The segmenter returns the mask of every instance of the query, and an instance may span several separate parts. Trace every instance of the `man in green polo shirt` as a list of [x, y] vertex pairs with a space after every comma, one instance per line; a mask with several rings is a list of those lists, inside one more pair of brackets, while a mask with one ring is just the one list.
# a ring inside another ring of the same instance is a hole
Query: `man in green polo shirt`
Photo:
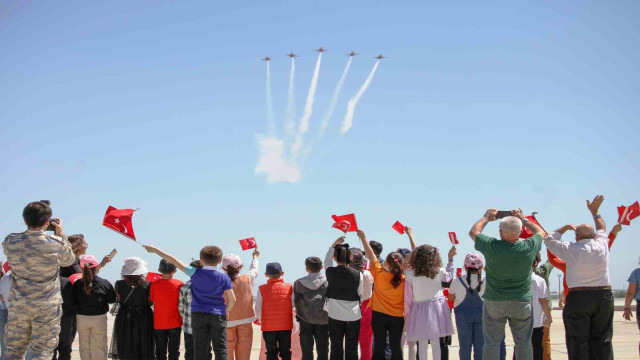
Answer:
[[[483, 316], [483, 331], [484, 337], [483, 360], [499, 359], [500, 353], [500, 344], [505, 336], [505, 326], [508, 319], [515, 343], [516, 359], [533, 359], [533, 352], [531, 338], [533, 329], [531, 299], [531, 270], [536, 253], [540, 251], [543, 238], [546, 234], [542, 228], [523, 217], [522, 210], [512, 210], [512, 216], [507, 216], [500, 221], [500, 239], [493, 238], [481, 233], [488, 222], [496, 220], [497, 210], [492, 208], [487, 210], [483, 217], [474, 224], [469, 233], [470, 237], [475, 241], [475, 248], [485, 256], [487, 277], [484, 295]], [[519, 236], [523, 223], [534, 235], [527, 239], [519, 240]]]

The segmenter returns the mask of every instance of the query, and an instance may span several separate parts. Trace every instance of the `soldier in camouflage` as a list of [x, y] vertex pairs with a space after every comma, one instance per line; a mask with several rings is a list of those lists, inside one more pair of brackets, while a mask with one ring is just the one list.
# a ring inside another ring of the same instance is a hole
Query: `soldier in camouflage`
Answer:
[[33, 202], [24, 207], [23, 218], [28, 228], [25, 232], [9, 234], [3, 243], [4, 252], [12, 268], [9, 316], [5, 331], [6, 360], [22, 360], [30, 344], [34, 360], [50, 360], [57, 345], [60, 328], [60, 319], [62, 314], [59, 275], [59, 267], [73, 264], [75, 256], [60, 223], [51, 222], [55, 230], [55, 235], [49, 235], [44, 231], [50, 224], [52, 212], [49, 206], [43, 202]]

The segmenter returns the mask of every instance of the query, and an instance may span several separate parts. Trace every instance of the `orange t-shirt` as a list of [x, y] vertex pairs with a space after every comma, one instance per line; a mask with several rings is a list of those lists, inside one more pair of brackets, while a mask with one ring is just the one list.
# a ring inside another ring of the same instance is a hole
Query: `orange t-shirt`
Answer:
[[372, 265], [370, 271], [374, 279], [374, 289], [369, 306], [372, 310], [392, 316], [399, 317], [404, 316], [404, 295], [405, 277], [403, 274], [401, 284], [395, 289], [391, 283], [393, 275], [385, 270], [378, 260], [375, 260]]
[[182, 319], [178, 311], [178, 304], [180, 287], [184, 284], [180, 280], [174, 279], [160, 279], [150, 284], [150, 299], [154, 304], [154, 329], [169, 329], [180, 328], [182, 325]]

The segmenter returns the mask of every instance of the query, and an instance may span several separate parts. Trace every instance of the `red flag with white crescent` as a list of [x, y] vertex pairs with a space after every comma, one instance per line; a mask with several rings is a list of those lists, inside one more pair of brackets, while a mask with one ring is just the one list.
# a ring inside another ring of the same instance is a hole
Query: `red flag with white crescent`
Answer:
[[4, 273], [6, 273], [10, 271], [11, 269], [11, 267], [8, 261], [5, 261], [2, 266], [2, 267], [4, 271]]
[[396, 221], [392, 226], [392, 228], [398, 232], [398, 233], [402, 235], [405, 231], [405, 227], [400, 221]]
[[257, 248], [257, 244], [255, 239], [256, 238], [252, 237], [250, 238], [239, 240], [240, 245], [243, 251], [244, 250], [248, 250], [253, 248]]
[[136, 239], [133, 228], [132, 223], [132, 215], [137, 210], [129, 209], [117, 209], [111, 206], [109, 206], [105, 214], [102, 225], [114, 231], [135, 241]]
[[628, 207], [624, 206], [617, 207], [619, 217], [617, 221], [625, 225], [630, 225], [630, 221], [634, 219], [640, 215], [640, 205], [638, 201], [637, 201]]
[[448, 234], [450, 241], [453, 245], [458, 245], [459, 243], [457, 236], [455, 232], [448, 232]]
[[342, 221], [335, 222], [332, 226], [332, 227], [344, 232], [346, 234], [351, 226], [349, 221], [345, 220], [340, 220]]
[[346, 231], [351, 232], [355, 232], [358, 230], [356, 221], [355, 214], [351, 213], [352, 214], [340, 215], [341, 216], [336, 215], [332, 215], [332, 218], [336, 223], [345, 220], [349, 222], [350, 226], [348, 230]]

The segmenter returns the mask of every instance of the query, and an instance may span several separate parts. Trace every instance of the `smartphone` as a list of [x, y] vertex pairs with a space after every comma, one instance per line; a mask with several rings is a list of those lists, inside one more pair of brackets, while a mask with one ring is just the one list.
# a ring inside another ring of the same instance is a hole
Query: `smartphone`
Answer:
[[117, 249], [114, 248], [109, 254], [109, 256], [112, 260], [113, 258], [117, 253]]
[[512, 216], [512, 212], [510, 211], [498, 211], [496, 217], [497, 219], [501, 219], [506, 217], [508, 216]]

